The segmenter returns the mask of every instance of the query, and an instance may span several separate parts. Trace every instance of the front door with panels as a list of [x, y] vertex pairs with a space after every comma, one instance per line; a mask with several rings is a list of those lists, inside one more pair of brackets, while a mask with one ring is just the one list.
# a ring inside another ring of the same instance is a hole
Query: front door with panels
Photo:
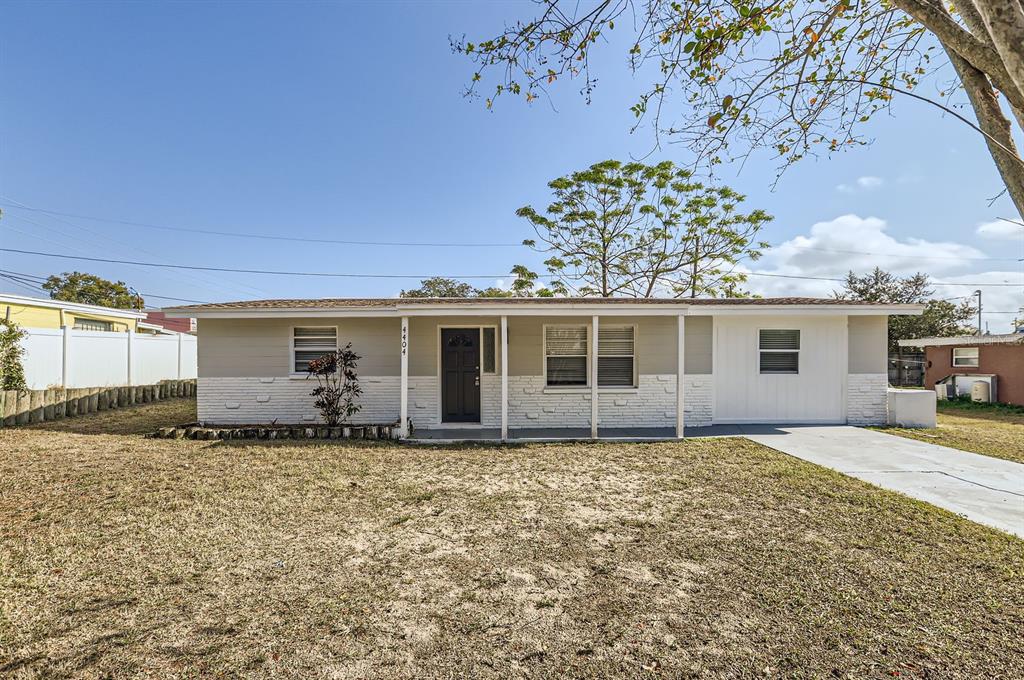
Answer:
[[480, 423], [480, 330], [476, 328], [466, 329], [443, 328], [441, 332], [441, 351], [442, 369], [441, 373], [442, 407], [442, 421], [453, 423]]

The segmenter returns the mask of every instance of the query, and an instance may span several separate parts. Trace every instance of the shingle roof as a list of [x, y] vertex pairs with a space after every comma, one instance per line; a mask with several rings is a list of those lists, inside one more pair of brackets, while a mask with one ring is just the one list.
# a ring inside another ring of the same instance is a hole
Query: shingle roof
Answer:
[[527, 304], [539, 304], [556, 306], [569, 304], [604, 305], [633, 304], [650, 305], [694, 305], [765, 306], [790, 305], [796, 306], [841, 305], [857, 306], [878, 304], [863, 301], [804, 297], [758, 298], [642, 298], [599, 298], [564, 297], [536, 298], [333, 298], [311, 299], [272, 299], [213, 303], [167, 308], [179, 312], [186, 311], [247, 310], [383, 308], [425, 305], [461, 306]]

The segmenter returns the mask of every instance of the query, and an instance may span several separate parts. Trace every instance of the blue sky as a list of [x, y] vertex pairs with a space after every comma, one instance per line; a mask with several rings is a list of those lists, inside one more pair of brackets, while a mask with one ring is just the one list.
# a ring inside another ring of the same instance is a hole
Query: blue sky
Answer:
[[[17, 204], [90, 217], [199, 229], [355, 240], [516, 243], [533, 233], [513, 212], [523, 204], [546, 205], [548, 180], [602, 159], [646, 153], [653, 140], [649, 130], [628, 134], [633, 119], [628, 107], [645, 84], [625, 69], [624, 51], [607, 49], [598, 61], [600, 83], [588, 107], [572, 85], [554, 90], [552, 102], [503, 101], [493, 112], [461, 96], [472, 66], [449, 50], [448, 35], [489, 36], [531, 7], [522, 3], [118, 4], [53, 2], [0, 5], [5, 37], [0, 46], [0, 194], [2, 247], [100, 257], [214, 266], [379, 274], [485, 275], [476, 285], [493, 285], [515, 262], [539, 266], [541, 257], [521, 247], [428, 248], [315, 245], [197, 235], [23, 210]], [[774, 163], [766, 153], [756, 156], [741, 172], [726, 167], [720, 179], [748, 195], [748, 204], [776, 215], [764, 238], [782, 246], [753, 267], [758, 272], [830, 276], [878, 265], [902, 272], [928, 270], [939, 281], [1023, 282], [1024, 235], [981, 225], [1016, 215], [1006, 197], [988, 205], [1001, 186], [983, 145], [965, 125], [908, 99], [869, 125], [873, 146], [793, 167], [773, 191]], [[392, 295], [416, 281], [391, 279], [334, 279], [183, 272], [0, 253], [0, 268], [37, 275], [75, 269], [124, 280], [142, 292], [198, 300], [274, 297]], [[764, 294], [826, 294], [832, 283], [752, 277], [751, 287]], [[1024, 303], [1023, 288], [986, 288], [989, 310], [1010, 312]], [[667, 146], [651, 159], [691, 160], [680, 146]], [[1005, 329], [1011, 314], [986, 317], [995, 331]], [[973, 288], [940, 287], [941, 296], [965, 295]], [[8, 283], [0, 283], [7, 292], [28, 292]], [[832, 250], [882, 253], [866, 257]]]

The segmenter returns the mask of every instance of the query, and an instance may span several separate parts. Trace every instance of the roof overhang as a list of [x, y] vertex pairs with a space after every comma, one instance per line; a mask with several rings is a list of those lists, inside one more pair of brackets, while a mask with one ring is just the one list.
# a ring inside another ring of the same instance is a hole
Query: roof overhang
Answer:
[[111, 317], [129, 319], [146, 319], [146, 313], [130, 310], [119, 309], [94, 305], [8, 294], [0, 294], [0, 304], [12, 304], [57, 309], [62, 309], [66, 311], [92, 315], [99, 315]]
[[590, 303], [552, 304], [538, 303], [448, 304], [441, 302], [434, 304], [403, 304], [397, 301], [394, 306], [343, 307], [314, 307], [213, 309], [179, 308], [164, 308], [166, 316], [172, 318], [227, 319], [317, 317], [350, 318], [425, 317], [448, 316], [478, 317], [483, 316], [674, 316], [697, 315], [807, 315], [824, 316], [847, 315], [853, 316], [876, 315], [917, 315], [923, 313], [924, 305], [860, 305], [838, 304], [772, 305], [760, 304], [740, 305], [735, 303], [726, 305], [704, 304], [646, 304], [642, 302], [613, 304]]
[[1014, 345], [1015, 344], [1024, 345], [1024, 333], [970, 336], [934, 337], [901, 340], [897, 343], [902, 347], [954, 346], [970, 346], [1004, 344]]

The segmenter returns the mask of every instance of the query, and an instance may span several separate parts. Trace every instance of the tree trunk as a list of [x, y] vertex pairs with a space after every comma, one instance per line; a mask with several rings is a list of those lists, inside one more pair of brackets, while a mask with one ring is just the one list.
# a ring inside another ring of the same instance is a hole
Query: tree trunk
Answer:
[[[1019, 214], [1024, 216], [1024, 167], [1013, 139], [1011, 123], [1001, 108], [994, 89], [985, 74], [973, 67], [950, 49], [945, 49], [963, 85], [974, 110], [980, 128], [993, 139], [986, 136], [986, 143], [1009, 194]], [[1005, 151], [992, 141], [994, 140], [1008, 149], [1011, 153]]]
[[986, 25], [989, 38], [995, 49], [1001, 58], [1011, 79], [1020, 92], [1024, 92], [1024, 8], [1019, 0], [978, 0], [976, 7]]

